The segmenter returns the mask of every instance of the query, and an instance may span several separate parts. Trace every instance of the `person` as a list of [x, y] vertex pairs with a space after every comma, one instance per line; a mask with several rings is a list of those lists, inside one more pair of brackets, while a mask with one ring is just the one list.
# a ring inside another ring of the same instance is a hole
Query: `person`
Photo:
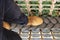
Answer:
[[20, 9], [14, 1], [15, 0], [0, 0], [0, 40], [22, 40], [22, 39], [17, 33], [10, 30], [8, 30], [4, 28], [3, 27], [3, 23], [1, 22], [5, 21], [11, 24], [12, 23], [16, 23], [22, 25], [26, 25], [28, 21], [28, 19], [26, 15], [22, 12], [21, 11]]

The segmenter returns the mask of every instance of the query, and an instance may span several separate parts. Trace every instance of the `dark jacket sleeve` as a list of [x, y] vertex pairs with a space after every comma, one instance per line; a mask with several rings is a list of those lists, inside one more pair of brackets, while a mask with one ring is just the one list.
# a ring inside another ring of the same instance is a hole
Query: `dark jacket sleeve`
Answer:
[[4, 17], [4, 21], [6, 21], [10, 23], [17, 23], [22, 25], [27, 24], [28, 20], [27, 16], [23, 13], [22, 13], [20, 9], [13, 0], [6, 0], [5, 5], [5, 12]]

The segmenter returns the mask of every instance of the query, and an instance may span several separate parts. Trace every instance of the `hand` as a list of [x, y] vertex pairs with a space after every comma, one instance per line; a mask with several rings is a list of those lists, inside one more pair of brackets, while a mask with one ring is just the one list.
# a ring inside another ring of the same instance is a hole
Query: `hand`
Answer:
[[43, 19], [39, 17], [35, 16], [29, 16], [28, 19], [28, 24], [27, 25], [37, 26], [42, 24], [43, 23]]
[[4, 21], [3, 22], [3, 27], [9, 30], [11, 29], [9, 23], [8, 23]]

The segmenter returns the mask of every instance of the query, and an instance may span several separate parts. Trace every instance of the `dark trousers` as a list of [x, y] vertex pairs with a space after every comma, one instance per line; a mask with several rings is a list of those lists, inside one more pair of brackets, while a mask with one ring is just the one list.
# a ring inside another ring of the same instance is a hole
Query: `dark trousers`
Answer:
[[16, 2], [15, 4], [13, 0], [0, 0], [0, 40], [21, 40], [21, 39], [18, 34], [9, 30], [3, 28], [2, 22], [5, 21], [7, 21], [9, 23], [17, 23], [22, 25], [27, 24], [28, 20], [27, 16], [24, 16], [26, 15], [22, 12], [21, 12], [20, 8], [16, 5]]

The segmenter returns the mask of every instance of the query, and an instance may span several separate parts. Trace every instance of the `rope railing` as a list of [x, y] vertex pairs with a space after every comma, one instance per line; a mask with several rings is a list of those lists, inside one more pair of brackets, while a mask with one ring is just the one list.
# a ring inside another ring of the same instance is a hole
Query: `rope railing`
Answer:
[[[39, 15], [41, 15], [43, 10], [46, 9], [47, 10], [48, 9], [50, 12], [47, 14], [52, 15], [53, 10], [59, 10], [60, 9], [60, 4], [59, 4], [59, 1], [56, 0], [50, 0], [50, 1], [46, 0], [45, 1], [44, 0], [15, 0], [15, 1], [18, 1], [18, 3], [17, 3], [18, 6], [27, 6], [24, 8], [21, 7], [21, 9], [26, 9], [28, 13], [28, 15], [31, 12], [31, 10], [40, 10], [38, 11]], [[30, 8], [31, 6], [38, 6], [39, 8], [36, 7], [36, 8]], [[43, 6], [50, 6], [50, 8], [47, 8], [47, 7], [46, 8], [43, 8]], [[20, 1], [21, 3], [19, 4]], [[57, 6], [57, 8], [55, 6]], [[22, 2], [21, 1], [22, 1]], [[57, 5], [58, 4], [58, 5]]]
[[52, 15], [52, 11], [53, 11], [55, 6], [56, 0], [52, 0], [52, 3], [49, 15]]

